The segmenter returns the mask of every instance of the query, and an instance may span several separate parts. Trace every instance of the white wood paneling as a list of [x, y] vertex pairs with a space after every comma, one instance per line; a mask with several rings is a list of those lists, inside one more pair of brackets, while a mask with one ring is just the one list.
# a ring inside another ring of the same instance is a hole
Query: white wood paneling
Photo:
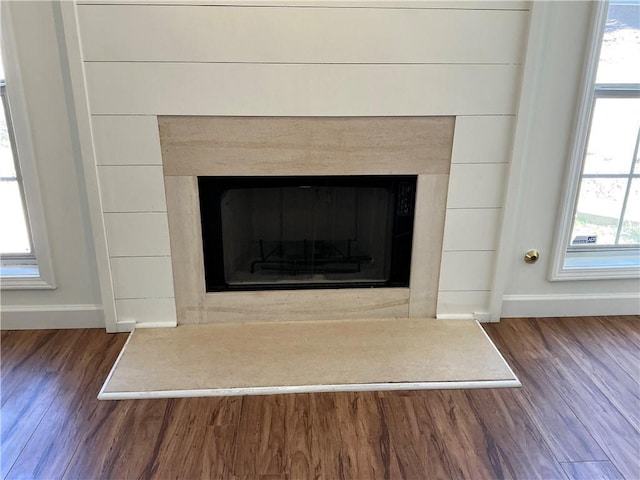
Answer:
[[219, 7], [197, 6], [189, 8], [176, 8], [169, 6], [118, 6], [96, 5], [78, 7], [85, 61], [224, 62], [259, 63], [520, 63], [529, 12], [517, 11], [465, 10], [432, 9], [428, 10], [356, 8], [299, 8]]
[[447, 208], [502, 208], [508, 164], [457, 164], [451, 166]]
[[452, 163], [508, 163], [510, 160], [511, 146], [515, 117], [511, 116], [461, 116], [456, 119], [456, 125], [452, 155]]
[[297, 7], [350, 8], [379, 8], [383, 9], [394, 8], [427, 9], [464, 9], [529, 10], [531, 6], [531, 0], [279, 0], [149, 0], [77, 0], [78, 5], [93, 5], [97, 4], [114, 5], [164, 5], [197, 6], [207, 5], [212, 6], [249, 6], [272, 7], [288, 7], [293, 8]]
[[167, 214], [163, 212], [153, 213], [106, 213], [104, 216], [110, 257], [150, 256], [166, 256], [171, 255]]
[[93, 116], [92, 121], [94, 144], [97, 165], [162, 165], [162, 160], [159, 139], [157, 119], [155, 116]]
[[449, 291], [445, 292], [441, 291], [438, 295], [438, 314], [454, 314], [480, 312], [488, 312], [490, 291]]
[[170, 257], [122, 257], [110, 259], [113, 275], [115, 299], [168, 298], [174, 298], [174, 292], [172, 270]]
[[134, 322], [138, 325], [143, 324], [176, 323], [176, 315], [175, 302], [173, 298], [153, 298], [151, 299], [124, 299], [116, 301], [116, 306], [118, 317], [121, 322]]
[[443, 249], [446, 251], [455, 251], [466, 250], [470, 251], [487, 250], [496, 250], [502, 213], [502, 209], [448, 209], [446, 216], [446, 221], [444, 231], [444, 236]]
[[166, 211], [166, 204], [162, 166], [99, 166], [98, 171], [102, 196], [104, 212], [159, 212]]
[[515, 114], [515, 99], [518, 88], [519, 69], [518, 65], [360, 65], [156, 63], [97, 62], [85, 64], [89, 98], [93, 114], [227, 115], [248, 116], [369, 116]]
[[453, 252], [444, 252], [442, 259], [439, 291], [483, 291], [490, 290], [492, 281], [493, 273], [495, 252], [489, 251], [457, 251]]

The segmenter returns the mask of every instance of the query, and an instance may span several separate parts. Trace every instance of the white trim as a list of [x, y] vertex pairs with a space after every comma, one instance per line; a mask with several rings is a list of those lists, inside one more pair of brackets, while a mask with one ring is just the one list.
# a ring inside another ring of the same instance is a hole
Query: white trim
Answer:
[[100, 328], [104, 328], [104, 319], [102, 305], [85, 304], [78, 305], [35, 305], [13, 306], [3, 306], [0, 310], [0, 330], [56, 329]]
[[502, 308], [502, 317], [506, 318], [521, 317], [545, 317], [611, 315], [640, 315], [640, 293], [626, 294], [586, 294], [526, 295], [505, 295]]
[[104, 386], [98, 395], [98, 400], [158, 399], [163, 398], [182, 398], [228, 396], [259, 395], [265, 395], [295, 393], [322, 393], [384, 391], [416, 390], [455, 389], [498, 388], [521, 387], [521, 383], [517, 380], [497, 380], [495, 381], [462, 381], [440, 382], [413, 382], [348, 384], [259, 387], [209, 389], [191, 390], [177, 390], [137, 392], [104, 392]]
[[[156, 322], [143, 322], [135, 323], [135, 328], [139, 329], [144, 328], [170, 328], [177, 327], [177, 321], [158, 321]], [[119, 324], [123, 322], [119, 322]]]
[[20, 169], [22, 173], [22, 183], [35, 255], [37, 259], [39, 275], [38, 280], [31, 278], [27, 280], [16, 277], [3, 278], [0, 289], [56, 289], [56, 284], [53, 265], [40, 190], [40, 184], [33, 145], [31, 125], [29, 119], [26, 99], [21, 71], [20, 60], [16, 46], [12, 15], [9, 7], [11, 2], [0, 2], [0, 11], [2, 51], [6, 68], [5, 74], [7, 86], [6, 94], [11, 110], [11, 117], [14, 129], [16, 147]]
[[501, 310], [513, 259], [518, 257], [515, 249], [517, 230], [525, 190], [521, 186], [527, 183], [525, 166], [532, 161], [530, 147], [534, 118], [540, 93], [540, 74], [545, 54], [548, 48], [547, 33], [550, 16], [550, 2], [533, 2], [527, 44], [527, 52], [524, 66], [513, 145], [510, 167], [507, 183], [507, 192], [505, 196], [502, 227], [497, 252], [498, 252], [489, 305], [492, 323], [500, 320]]
[[136, 323], [132, 320], [127, 320], [129, 321], [118, 321], [116, 325], [117, 332], [120, 333], [132, 332], [134, 331], [136, 327]]
[[99, 393], [97, 397], [99, 400], [103, 394], [105, 389], [107, 385], [110, 381], [125, 351], [135, 332], [135, 329], [132, 329], [126, 341], [118, 355], [108, 375], [103, 384]]
[[51, 290], [56, 288], [39, 276], [17, 276], [13, 277], [9, 276], [10, 277], [0, 277], [0, 290]]
[[571, 150], [565, 173], [563, 196], [560, 205], [562, 205], [557, 221], [549, 276], [550, 281], [622, 278], [637, 277], [638, 269], [631, 268], [591, 269], [576, 269], [564, 267], [572, 224], [575, 213], [584, 157], [588, 139], [596, 77], [603, 34], [608, 11], [609, 1], [597, 2], [593, 9], [587, 51], [582, 76], [583, 80], [579, 94]]
[[186, 6], [212, 6], [275, 7], [293, 7], [306, 8], [310, 7], [323, 8], [348, 8], [435, 9], [478, 9], [501, 10], [529, 10], [529, 3], [525, 0], [500, 0], [496, 1], [476, 0], [354, 0], [187, 0], [78, 0], [78, 5], [141, 5], [148, 6], [152, 5], [163, 6], [175, 5]]
[[451, 313], [446, 314], [442, 314], [438, 313], [436, 316], [437, 321], [438, 320], [447, 320], [445, 321], [454, 320], [475, 320], [474, 314], [470, 313], [466, 313], [450, 314]]
[[109, 259], [101, 198], [91, 128], [90, 117], [77, 18], [76, 6], [75, 2], [54, 2], [54, 13], [59, 17], [66, 49], [66, 55], [62, 62], [68, 64], [71, 89], [69, 93], [72, 103], [69, 111], [78, 129], [71, 133], [76, 137], [74, 143], [74, 151], [80, 158], [79, 167], [82, 172], [86, 188], [87, 202], [86, 208], [91, 222], [91, 230], [97, 269], [99, 278], [101, 297], [104, 308], [104, 321], [107, 332], [119, 332], [116, 316], [115, 298], [113, 288], [111, 269]]

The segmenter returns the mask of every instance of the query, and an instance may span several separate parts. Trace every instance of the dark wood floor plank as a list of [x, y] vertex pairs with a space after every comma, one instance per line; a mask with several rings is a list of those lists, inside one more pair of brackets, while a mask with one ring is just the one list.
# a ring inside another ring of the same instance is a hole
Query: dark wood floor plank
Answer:
[[550, 380], [547, 369], [540, 363], [527, 358], [528, 354], [518, 350], [519, 338], [513, 334], [522, 330], [492, 329], [485, 326], [490, 336], [499, 348], [522, 383], [524, 387], [514, 392], [514, 398], [536, 425], [540, 433], [552, 450], [556, 458], [562, 462], [593, 461], [609, 460], [606, 454], [580, 421]]
[[302, 478], [306, 479], [313, 478], [314, 467], [313, 463], [311, 434], [312, 435], [310, 415], [310, 394], [295, 394], [285, 396], [285, 436], [284, 440], [285, 450], [285, 472], [292, 478]]
[[605, 462], [583, 462], [561, 463], [562, 467], [570, 480], [624, 480], [624, 478], [611, 462]]
[[[203, 441], [203, 448], [201, 454], [202, 471], [198, 473], [200, 478], [217, 479], [237, 478], [233, 470], [234, 453], [237, 445], [237, 435], [241, 412], [242, 402], [242, 397], [228, 397], [220, 399], [208, 413], [207, 429]], [[194, 478], [198, 478], [197, 474]]]
[[437, 435], [446, 447], [443, 453], [443, 460], [451, 474], [451, 478], [459, 479], [482, 478], [503, 478], [514, 479], [508, 461], [492, 437], [488, 435], [480, 422], [474, 409], [463, 391], [438, 391], [426, 392], [419, 397], [422, 403], [420, 410], [423, 415], [428, 411], [437, 430]]
[[[112, 365], [114, 358], [123, 346], [126, 336], [120, 335], [111, 335], [104, 332], [87, 331], [82, 333], [78, 331], [70, 334], [70, 343], [76, 343], [73, 339], [82, 340], [76, 345], [75, 358], [76, 371], [70, 367], [58, 373], [56, 377], [59, 394], [36, 429], [33, 436], [27, 443], [7, 476], [8, 479], [44, 478], [48, 479], [61, 478], [86, 431], [86, 424], [77, 420], [91, 417], [98, 406], [97, 394]], [[89, 342], [87, 336], [94, 336], [93, 340]]]
[[[640, 343], [640, 316], [635, 317], [618, 317], [614, 318], [600, 317], [586, 317], [585, 319], [588, 323], [588, 328], [581, 329], [596, 342], [602, 342], [611, 353], [610, 357], [628, 373], [636, 382], [640, 384], [640, 348], [637, 347]], [[581, 321], [578, 317], [577, 321]]]
[[[341, 447], [339, 457], [341, 461], [340, 467], [346, 478], [384, 478], [386, 470], [384, 456], [386, 451], [382, 442], [382, 415], [379, 409], [376, 394], [372, 392], [350, 392], [336, 394], [336, 414], [334, 428], [338, 428], [341, 441]], [[314, 436], [320, 433], [315, 429]]]
[[6, 400], [2, 407], [0, 419], [0, 471], [1, 479], [5, 477], [29, 440], [58, 395], [57, 374], [49, 372], [34, 372], [24, 384], [22, 389], [15, 390]]
[[563, 479], [564, 475], [556, 460], [556, 458], [531, 419], [521, 407], [520, 398], [520, 391], [516, 389], [482, 389], [463, 392], [469, 400], [476, 417], [481, 425], [486, 436], [491, 438], [496, 450], [502, 453], [501, 459], [502, 471], [496, 471], [497, 477], [503, 477], [504, 469], [508, 469], [510, 475], [517, 479]]
[[[637, 429], [633, 427], [604, 393], [599, 390], [597, 386], [592, 383], [590, 377], [584, 373], [580, 379], [566, 362], [555, 359], [551, 361], [553, 368], [549, 370], [549, 364], [544, 365], [548, 369], [556, 388], [560, 391], [567, 403], [578, 416], [587, 429], [600, 445], [616, 468], [626, 477], [630, 479], [639, 478], [640, 468], [640, 435]], [[627, 408], [636, 409], [638, 405], [631, 404]], [[610, 395], [615, 397], [615, 391]]]
[[[603, 341], [592, 338], [585, 330], [589, 330], [583, 321], [573, 325], [576, 319], [569, 319], [562, 321], [555, 319], [542, 319], [538, 322], [547, 336], [557, 343], [559, 348], [563, 349], [566, 353], [568, 358], [565, 364], [575, 367], [567, 369], [567, 373], [575, 373], [578, 382], [586, 376], [596, 385], [601, 392], [615, 392], [615, 395], [608, 395], [609, 401], [618, 408], [619, 412], [640, 432], [640, 387], [632, 376], [619, 366], [603, 345]], [[625, 408], [630, 405], [634, 405], [638, 408]]]
[[451, 479], [452, 475], [447, 463], [442, 461], [448, 448], [444, 440], [437, 430], [429, 409], [421, 408], [422, 404], [417, 401], [415, 396], [388, 393], [379, 399], [384, 419], [384, 431], [386, 436], [385, 447], [386, 453], [383, 457], [386, 461], [386, 478], [412, 479], [416, 478], [443, 479]]
[[313, 478], [345, 479], [345, 455], [340, 425], [338, 425], [338, 403], [346, 401], [346, 397], [341, 394], [310, 395], [310, 408], [309, 417], [311, 432], [311, 446], [312, 450]]
[[240, 476], [252, 476], [282, 474], [285, 466], [284, 457], [284, 432], [285, 420], [284, 395], [269, 395], [267, 396], [249, 396], [242, 398], [241, 421], [237, 432], [234, 466], [234, 472]]

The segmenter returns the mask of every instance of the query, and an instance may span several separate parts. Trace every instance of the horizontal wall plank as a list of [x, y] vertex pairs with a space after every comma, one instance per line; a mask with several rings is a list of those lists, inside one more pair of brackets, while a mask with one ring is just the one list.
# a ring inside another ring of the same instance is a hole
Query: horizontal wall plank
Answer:
[[327, 65], [148, 63], [85, 63], [91, 114], [221, 115], [227, 116], [430, 116], [444, 115], [515, 114], [520, 67], [512, 65]]
[[446, 251], [460, 251], [497, 250], [500, 229], [503, 209], [448, 209], [446, 215], [444, 234], [443, 249]]
[[461, 251], [444, 252], [442, 258], [439, 291], [484, 291], [491, 290], [494, 265], [495, 252], [489, 251], [477, 251], [473, 252]]
[[513, 134], [513, 128], [515, 124], [515, 116], [461, 116], [456, 119], [456, 125], [452, 155], [452, 163], [508, 163], [510, 159]]
[[159, 136], [156, 116], [92, 116], [92, 126], [97, 165], [162, 165], [162, 160], [159, 145]]
[[475, 312], [485, 312], [489, 311], [490, 291], [450, 291], [444, 292], [440, 291], [438, 295], [438, 299], [437, 314], [471, 314]]
[[166, 212], [166, 204], [162, 166], [99, 166], [98, 169], [104, 212]]
[[111, 258], [111, 262], [115, 299], [137, 299], [174, 298], [173, 278], [170, 257], [122, 257], [120, 258]]
[[173, 298], [155, 298], [151, 299], [126, 299], [116, 300], [116, 306], [119, 322], [134, 322], [137, 324], [163, 323], [162, 324], [176, 323], [176, 313], [175, 302]]
[[166, 256], [171, 255], [167, 214], [162, 212], [154, 213], [105, 213], [104, 217], [110, 257], [127, 256]]
[[529, 13], [521, 11], [459, 10], [432, 9], [426, 10], [346, 8], [339, 9], [317, 8], [197, 6], [189, 8], [177, 8], [170, 6], [140, 6], [87, 5], [78, 7], [84, 59], [90, 61], [220, 62], [259, 63], [521, 63]]
[[450, 179], [447, 208], [498, 208], [503, 206], [508, 166], [507, 164], [451, 164]]
[[207, 5], [212, 6], [249, 6], [272, 7], [312, 7], [335, 8], [379, 8], [383, 9], [394, 8], [427, 9], [480, 9], [485, 10], [489, 9], [506, 10], [529, 10], [531, 6], [531, 0], [279, 0], [154, 0], [77, 0], [77, 5], [94, 5], [98, 4], [113, 5], [164, 5], [197, 6]]
[[230, 175], [352, 175], [375, 174], [449, 174], [454, 117], [339, 118], [209, 117], [158, 117], [165, 176]]
[[375, 289], [333, 289], [277, 291], [235, 292], [207, 293], [205, 297], [207, 316], [206, 323], [261, 321], [286, 321], [317, 320], [408, 317], [409, 311], [409, 288]]

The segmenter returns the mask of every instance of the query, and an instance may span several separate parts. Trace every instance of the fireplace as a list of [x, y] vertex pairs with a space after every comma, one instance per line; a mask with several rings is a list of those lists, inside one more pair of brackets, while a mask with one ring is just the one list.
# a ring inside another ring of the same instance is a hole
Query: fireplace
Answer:
[[417, 176], [392, 176], [316, 176], [228, 177], [202, 176], [198, 178], [206, 291], [328, 288], [409, 287], [415, 196]]
[[166, 197], [177, 320], [181, 324], [259, 321], [428, 317], [435, 317], [454, 125], [454, 117], [218, 117], [158, 116]]

